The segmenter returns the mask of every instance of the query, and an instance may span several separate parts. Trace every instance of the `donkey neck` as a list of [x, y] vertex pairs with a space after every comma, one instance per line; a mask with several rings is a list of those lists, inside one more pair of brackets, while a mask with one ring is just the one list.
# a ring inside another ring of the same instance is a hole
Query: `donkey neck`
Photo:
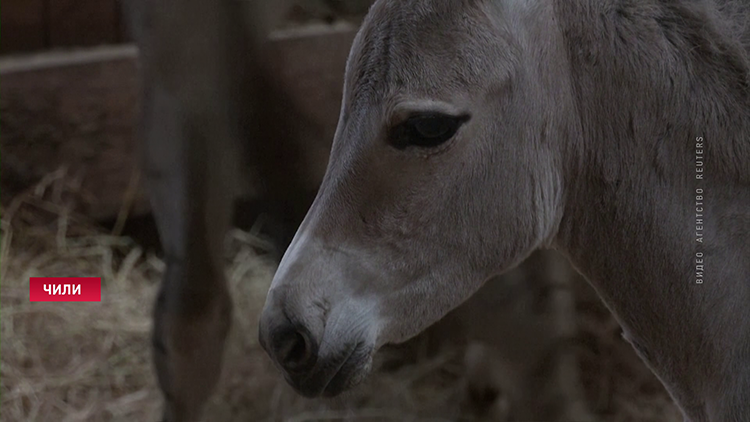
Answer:
[[[615, 249], [633, 248], [631, 255], [613, 254], [619, 258], [643, 258], [649, 248], [648, 241], [659, 246], [651, 252], [661, 258], [640, 275], [646, 275], [662, 267], [662, 274], [684, 279], [690, 276], [690, 266], [676, 265], [701, 244], [695, 241], [696, 208], [703, 190], [705, 199], [706, 231], [717, 248], [735, 246], [747, 251], [750, 233], [750, 139], [750, 55], [747, 30], [733, 34], [731, 25], [719, 21], [718, 12], [698, 7], [712, 2], [661, 2], [654, 0], [630, 2], [579, 0], [559, 2], [555, 6], [567, 48], [573, 101], [577, 116], [565, 149], [567, 201], [559, 233], [559, 243], [572, 251], [594, 250], [596, 227], [606, 227], [607, 233], [601, 242], [611, 242], [619, 230], [623, 235]], [[719, 226], [718, 221], [728, 219], [736, 223], [733, 228]], [[745, 17], [750, 11], [750, 2], [746, 2]], [[668, 265], [676, 267], [666, 273]]]
[[[750, 321], [750, 165], [750, 55], [740, 39], [718, 23], [716, 14], [690, 3], [645, 1], [619, 5], [595, 1], [575, 1], [556, 4], [566, 42], [573, 90], [578, 116], [574, 139], [569, 146], [566, 205], [555, 243], [590, 281], [657, 373], [680, 373], [663, 368], [679, 366], [686, 380], [663, 380], [667, 384], [691, 382], [699, 369], [690, 369], [702, 361], [704, 370], [715, 370], [712, 353], [728, 344], [714, 332], [735, 332], [740, 339], [748, 336]], [[676, 352], [677, 357], [667, 363], [647, 350], [670, 350], [672, 344], [696, 344], [696, 350]], [[711, 314], [717, 307], [737, 311]]]

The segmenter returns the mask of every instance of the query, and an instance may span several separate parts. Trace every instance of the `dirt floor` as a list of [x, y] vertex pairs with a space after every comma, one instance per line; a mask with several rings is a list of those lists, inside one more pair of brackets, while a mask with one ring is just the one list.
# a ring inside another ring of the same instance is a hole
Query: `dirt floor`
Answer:
[[[165, 264], [129, 238], [113, 236], [100, 226], [64, 211], [70, 188], [63, 179], [51, 179], [2, 206], [0, 325], [0, 420], [9, 421], [157, 421], [160, 398], [152, 372], [148, 339], [151, 303]], [[223, 379], [207, 410], [204, 421], [289, 421], [472, 420], [461, 406], [464, 389], [460, 347], [445, 347], [434, 354], [425, 354], [425, 336], [379, 354], [380, 368], [366, 384], [333, 400], [309, 400], [298, 397], [277, 373], [257, 343], [257, 319], [275, 267], [267, 254], [268, 242], [249, 232], [234, 231], [227, 240], [227, 271], [236, 305]], [[659, 384], [620, 337], [618, 327], [590, 292], [581, 295], [578, 308], [581, 345], [581, 366], [591, 405], [604, 421], [665, 422], [682, 420]], [[29, 303], [29, 276], [68, 276], [104, 276], [101, 303]]]

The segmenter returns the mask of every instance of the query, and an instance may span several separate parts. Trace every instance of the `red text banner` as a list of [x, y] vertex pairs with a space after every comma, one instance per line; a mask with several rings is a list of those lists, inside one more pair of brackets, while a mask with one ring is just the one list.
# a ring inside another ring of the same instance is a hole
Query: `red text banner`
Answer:
[[101, 277], [30, 277], [30, 301], [75, 302], [97, 302], [101, 301]]

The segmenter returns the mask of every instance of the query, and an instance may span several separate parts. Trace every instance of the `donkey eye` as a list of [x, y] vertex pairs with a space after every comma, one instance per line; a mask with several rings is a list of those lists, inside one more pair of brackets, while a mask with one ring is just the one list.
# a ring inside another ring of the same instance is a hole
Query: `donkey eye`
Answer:
[[399, 149], [403, 149], [409, 146], [426, 147], [426, 148], [439, 146], [454, 136], [460, 126], [468, 120], [468, 115], [455, 116], [437, 113], [423, 114], [413, 115], [392, 129], [390, 139], [393, 146]]

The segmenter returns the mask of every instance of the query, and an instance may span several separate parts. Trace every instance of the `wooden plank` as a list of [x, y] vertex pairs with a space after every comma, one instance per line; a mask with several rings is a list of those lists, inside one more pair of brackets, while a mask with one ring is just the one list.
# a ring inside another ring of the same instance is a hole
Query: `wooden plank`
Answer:
[[[137, 49], [132, 45], [113, 47], [100, 47], [76, 52], [49, 52], [23, 57], [7, 57], [0, 60], [0, 134], [2, 189], [4, 196], [36, 182], [43, 176], [65, 165], [70, 174], [81, 178], [83, 188], [91, 202], [82, 205], [83, 212], [96, 219], [108, 219], [116, 216], [137, 161], [134, 138], [138, 106], [138, 90], [136, 70]], [[275, 64], [289, 88], [293, 100], [322, 127], [323, 136], [304, 146], [311, 170], [311, 184], [317, 184], [322, 178], [332, 138], [338, 119], [345, 63], [356, 29], [350, 25], [305, 28], [274, 33], [272, 37], [279, 61]], [[143, 190], [137, 190], [134, 214], [143, 214], [150, 210]]]
[[275, 44], [279, 54], [275, 66], [292, 95], [292, 99], [302, 112], [311, 117], [312, 121], [320, 123], [321, 138], [303, 145], [303, 153], [307, 159], [309, 187], [316, 190], [322, 180], [330, 153], [330, 146], [337, 126], [341, 102], [345, 64], [357, 29], [349, 24], [343, 24], [331, 26], [323, 24], [307, 25], [303, 27], [272, 33], [270, 37]]
[[[2, 159], [3, 190], [15, 190], [36, 182], [39, 178], [61, 167], [67, 167], [70, 178], [81, 178], [83, 191], [90, 200], [83, 203], [80, 210], [96, 218], [113, 215], [119, 206], [133, 167], [134, 144], [132, 140], [137, 96], [135, 48], [113, 52], [99, 51], [68, 53], [42, 53], [36, 56], [4, 60], [0, 66], [0, 124]], [[144, 200], [140, 195], [137, 200], [137, 211], [142, 212]]]
[[45, 47], [45, 12], [43, 0], [3, 0], [2, 5], [2, 10], [0, 14], [0, 54], [40, 50]]
[[119, 35], [118, 6], [115, 0], [54, 0], [49, 2], [49, 34], [51, 47], [72, 46], [90, 46], [104, 44], [111, 44], [117, 42]]

